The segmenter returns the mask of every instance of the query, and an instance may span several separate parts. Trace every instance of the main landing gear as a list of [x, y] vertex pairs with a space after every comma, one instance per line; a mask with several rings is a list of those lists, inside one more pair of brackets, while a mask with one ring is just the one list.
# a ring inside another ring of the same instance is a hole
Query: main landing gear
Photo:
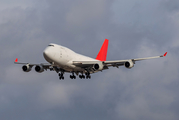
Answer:
[[80, 80], [81, 79], [85, 79], [85, 77], [82, 73], [82, 75], [79, 75]]
[[91, 79], [91, 77], [90, 73], [86, 73], [86, 79]]
[[65, 73], [62, 72], [60, 73], [59, 74], [59, 79], [62, 80], [60, 79], [64, 80], [64, 75], [63, 74]]
[[[80, 80], [81, 79], [86, 79], [84, 78], [89, 79], [91, 79], [91, 77], [90, 73], [86, 73], [85, 75], [81, 74], [83, 75], [79, 75]], [[76, 75], [75, 77], [74, 73], [73, 71], [71, 76], [70, 74], [70, 78], [72, 79], [76, 79]], [[86, 74], [86, 78], [85, 76]]]
[[85, 76], [86, 75], [86, 79], [91, 79], [91, 77], [90, 73], [86, 73], [84, 76], [83, 74], [81, 75], [79, 75], [80, 80], [81, 79], [85, 79]]
[[[91, 77], [90, 73], [85, 73], [85, 75], [82, 74], [80, 75], [79, 76], [80, 79], [86, 79], [84, 78], [88, 79], [91, 79]], [[62, 73], [59, 73], [59, 78], [60, 80], [64, 80], [64, 72], [60, 72]], [[70, 78], [72, 79], [76, 79], [76, 75], [75, 77], [74, 73], [73, 71], [71, 76], [70, 74]]]
[[74, 73], [73, 71], [71, 76], [70, 74], [70, 78], [72, 79], [76, 79], [76, 75], [75, 77]]

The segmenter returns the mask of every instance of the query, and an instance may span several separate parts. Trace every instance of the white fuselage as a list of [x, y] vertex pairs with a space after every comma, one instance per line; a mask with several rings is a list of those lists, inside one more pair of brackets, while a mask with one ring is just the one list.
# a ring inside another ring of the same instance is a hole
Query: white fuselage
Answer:
[[66, 48], [66, 47], [55, 44], [50, 44], [44, 51], [43, 53], [44, 57], [46, 60], [47, 61], [53, 65], [57, 66], [65, 70], [70, 72], [72, 71], [76, 72], [74, 71], [84, 71], [84, 69], [80, 67], [77, 67], [74, 65], [73, 64], [74, 61], [99, 61], [97, 60], [92, 58], [76, 53], [68, 48]]

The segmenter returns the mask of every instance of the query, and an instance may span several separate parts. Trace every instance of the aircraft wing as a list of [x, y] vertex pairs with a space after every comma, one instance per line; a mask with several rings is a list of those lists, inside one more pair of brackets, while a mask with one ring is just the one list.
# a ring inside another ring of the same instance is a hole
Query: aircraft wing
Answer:
[[104, 61], [103, 64], [108, 67], [111, 66], [115, 67], [122, 66], [126, 63], [126, 62], [131, 61], [135, 64], [135, 61], [139, 61], [144, 60], [156, 58], [165, 57], [167, 54], [167, 52], [163, 55], [151, 57], [141, 58], [134, 59], [122, 60], [108, 61]]
[[35, 64], [28, 63], [22, 62], [18, 62], [18, 58], [16, 58], [14, 62], [16, 64], [20, 64], [25, 65], [29, 64], [27, 65], [34, 67], [32, 66], [39, 65], [43, 65], [45, 67], [53, 66], [51, 64], [47, 63]]
[[28, 66], [31, 68], [34, 66], [39, 66], [46, 70], [52, 68], [53, 68], [51, 64], [47, 63], [35, 64], [28, 63], [24, 62], [18, 62], [18, 58], [16, 58], [14, 62], [16, 64], [20, 64]]
[[98, 64], [100, 68], [101, 63], [102, 65], [103, 63], [103, 68], [99, 70], [104, 70], [111, 66], [114, 67], [124, 66], [126, 62], [130, 62], [129, 65], [131, 62], [132, 66], [131, 66], [132, 68], [134, 63], [135, 65], [135, 61], [147, 60], [148, 59], [158, 58], [166, 56], [167, 52], [163, 55], [157, 56], [144, 58], [130, 59], [126, 60], [122, 60], [108, 61], [73, 61], [73, 65], [83, 68], [89, 71], [90, 72], [94, 73], [95, 72], [95, 68], [94, 70], [96, 64]]

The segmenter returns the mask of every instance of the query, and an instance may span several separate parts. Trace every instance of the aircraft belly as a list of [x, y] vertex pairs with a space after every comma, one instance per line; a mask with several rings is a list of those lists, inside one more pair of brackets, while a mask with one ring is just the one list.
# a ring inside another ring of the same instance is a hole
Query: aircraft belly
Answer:
[[83, 72], [85, 70], [79, 67], [75, 67], [64, 65], [62, 66], [58, 66], [68, 72]]
[[75, 71], [73, 72], [77, 71], [79, 72], [84, 71], [84, 69], [79, 67], [77, 67], [67, 62], [69, 60], [58, 60], [60, 59], [54, 61], [55, 65], [56, 65], [60, 68], [65, 70], [66, 71], [70, 72]]

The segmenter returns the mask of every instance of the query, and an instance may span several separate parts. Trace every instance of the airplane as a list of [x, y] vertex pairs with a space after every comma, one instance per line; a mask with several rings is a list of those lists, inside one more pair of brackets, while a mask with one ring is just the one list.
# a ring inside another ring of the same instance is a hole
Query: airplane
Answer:
[[51, 71], [56, 71], [59, 75], [59, 79], [62, 80], [60, 79], [64, 80], [64, 73], [66, 72], [71, 73], [70, 78], [75, 80], [77, 75], [81, 79], [89, 79], [91, 78], [91, 74], [94, 73], [108, 69], [110, 68], [108, 67], [114, 67], [125, 66], [125, 67], [130, 69], [130, 68], [134, 67], [135, 62], [138, 61], [156, 58], [165, 57], [167, 54], [167, 52], [163, 55], [152, 57], [142, 58], [132, 59], [122, 60], [106, 61], [108, 46], [108, 39], [105, 39], [103, 44], [100, 50], [95, 59], [90, 57], [85, 56], [77, 53], [66, 47], [52, 43], [48, 45], [43, 52], [43, 55], [45, 59], [48, 63], [35, 64], [19, 62], [17, 57], [14, 62], [16, 64], [22, 64], [22, 70], [25, 72], [30, 72], [32, 67], [35, 66], [35, 71], [39, 73], [41, 73], [48, 69]]

